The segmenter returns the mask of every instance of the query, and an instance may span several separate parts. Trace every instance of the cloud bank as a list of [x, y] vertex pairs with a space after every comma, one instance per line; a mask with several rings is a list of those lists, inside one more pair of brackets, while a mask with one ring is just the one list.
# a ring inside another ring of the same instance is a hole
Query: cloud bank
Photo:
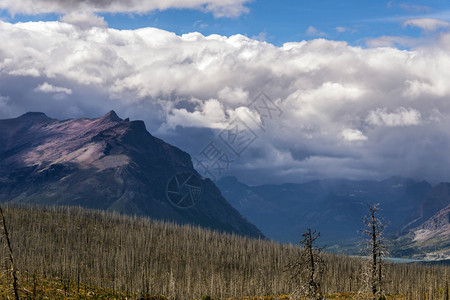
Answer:
[[87, 0], [83, 1], [73, 0], [0, 0], [0, 9], [8, 10], [12, 14], [18, 14], [18, 13], [31, 15], [47, 13], [56, 13], [67, 14], [75, 12], [108, 13], [145, 13], [157, 10], [164, 10], [173, 8], [178, 9], [198, 9], [208, 13], [212, 13], [217, 17], [237, 17], [244, 13], [248, 12], [248, 8], [244, 5], [251, 0], [155, 0]]
[[[87, 28], [62, 22], [10, 23], [0, 22], [0, 86], [0, 118], [14, 117], [27, 111], [43, 111], [55, 118], [96, 117], [113, 108], [122, 116], [145, 120], [150, 131], [195, 155], [237, 117], [247, 123], [258, 137], [229, 168], [231, 172], [250, 182], [301, 181], [322, 177], [381, 178], [396, 175], [437, 180], [450, 180], [450, 84], [450, 35], [443, 32], [434, 44], [418, 47], [408, 51], [389, 47], [364, 49], [339, 42], [322, 39], [285, 44], [280, 47], [240, 35], [227, 37], [216, 35], [206, 36], [196, 33], [180, 35], [154, 28], [121, 31], [100, 26]], [[262, 90], [283, 110], [283, 116], [271, 119], [262, 130], [250, 123], [259, 116], [247, 105]]]

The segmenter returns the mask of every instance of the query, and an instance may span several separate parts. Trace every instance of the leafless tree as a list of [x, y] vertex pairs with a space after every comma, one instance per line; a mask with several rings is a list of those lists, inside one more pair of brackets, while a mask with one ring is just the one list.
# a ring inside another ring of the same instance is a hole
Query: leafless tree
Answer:
[[2, 220], [3, 230], [7, 245], [9, 254], [9, 258], [11, 266], [10, 270], [13, 278], [13, 284], [14, 296], [16, 300], [19, 300], [18, 289], [18, 281], [15, 267], [14, 262], [14, 258], [12, 249], [8, 230], [5, 218], [2, 207], [0, 205], [0, 212]]
[[299, 291], [305, 293], [310, 297], [314, 299], [323, 299], [321, 287], [321, 278], [325, 269], [325, 263], [320, 254], [323, 248], [315, 246], [316, 241], [320, 236], [320, 232], [317, 233], [309, 228], [303, 235], [303, 239], [299, 242], [302, 247], [299, 257], [288, 265], [288, 269], [291, 273], [291, 280], [296, 281], [301, 284]]
[[367, 204], [370, 213], [364, 218], [364, 227], [363, 232], [367, 237], [367, 249], [370, 260], [369, 268], [366, 275], [368, 284], [372, 294], [372, 298], [375, 299], [384, 297], [383, 292], [383, 285], [385, 273], [384, 270], [384, 264], [383, 257], [385, 257], [387, 253], [386, 245], [383, 236], [386, 225], [384, 221], [377, 217], [377, 213], [380, 209], [378, 204]]

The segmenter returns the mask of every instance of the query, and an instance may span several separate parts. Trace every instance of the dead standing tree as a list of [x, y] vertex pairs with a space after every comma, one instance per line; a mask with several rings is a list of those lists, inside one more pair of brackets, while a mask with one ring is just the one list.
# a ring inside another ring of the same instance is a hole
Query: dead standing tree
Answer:
[[376, 215], [379, 210], [379, 204], [372, 204], [374, 205], [367, 204], [369, 211], [369, 215], [364, 218], [364, 228], [362, 231], [367, 237], [367, 249], [370, 261], [369, 269], [365, 275], [374, 300], [378, 297], [383, 300], [383, 283], [385, 274], [383, 261], [383, 257], [387, 255], [386, 246], [383, 239], [383, 235], [386, 223], [379, 219]]
[[2, 207], [0, 205], [0, 212], [2, 220], [3, 230], [3, 231], [6, 241], [8, 249], [10, 262], [11, 264], [11, 271], [13, 279], [13, 285], [14, 295], [16, 300], [19, 300], [18, 291], [18, 282], [14, 261], [13, 253], [10, 240], [5, 218], [4, 215]]
[[287, 266], [288, 269], [291, 273], [291, 281], [295, 281], [296, 283], [300, 283], [299, 291], [314, 299], [324, 299], [321, 290], [320, 280], [325, 269], [325, 264], [320, 254], [324, 247], [319, 247], [315, 246], [315, 241], [320, 237], [320, 233], [312, 232], [309, 227], [303, 235], [303, 239], [299, 242], [302, 247], [299, 258]]

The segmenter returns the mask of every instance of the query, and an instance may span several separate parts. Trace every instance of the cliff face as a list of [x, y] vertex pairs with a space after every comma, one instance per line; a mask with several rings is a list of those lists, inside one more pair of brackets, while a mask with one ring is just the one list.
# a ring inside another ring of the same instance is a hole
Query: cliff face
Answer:
[[[0, 201], [8, 201], [40, 204], [77, 205], [92, 208], [117, 211], [123, 213], [149, 216], [153, 218], [184, 223], [190, 223], [239, 234], [257, 237], [263, 234], [228, 204], [214, 184], [209, 180], [200, 177], [193, 167], [190, 156], [181, 150], [153, 136], [146, 130], [144, 122], [123, 120], [112, 111], [102, 117], [95, 119], [76, 119], [60, 121], [48, 117], [42, 113], [28, 113], [14, 119], [0, 120]], [[186, 196], [188, 200], [194, 199], [195, 205], [184, 205], [170, 197], [170, 191]], [[191, 176], [192, 186], [185, 180]]]

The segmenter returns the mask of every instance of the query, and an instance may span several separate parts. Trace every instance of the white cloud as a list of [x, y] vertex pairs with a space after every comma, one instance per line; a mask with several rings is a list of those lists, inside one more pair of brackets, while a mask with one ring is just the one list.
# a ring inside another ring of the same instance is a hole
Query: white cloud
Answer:
[[93, 27], [103, 27], [103, 28], [107, 27], [107, 24], [103, 17], [100, 17], [94, 14], [85, 12], [74, 12], [63, 16], [61, 19], [63, 22], [74, 25], [84, 30]]
[[341, 135], [344, 140], [351, 141], [363, 141], [367, 140], [367, 138], [360, 130], [352, 129], [344, 129], [341, 133]]
[[[450, 97], [450, 34], [443, 33], [428, 45], [402, 51], [393, 47], [375, 48], [352, 47], [345, 43], [320, 39], [285, 44], [279, 47], [240, 35], [227, 37], [218, 35], [204, 36], [198, 32], [178, 36], [174, 33], [154, 28], [119, 30], [95, 26], [84, 29], [64, 22], [7, 23], [0, 22], [0, 78], [0, 94], [9, 96], [8, 101], [2, 100], [1, 118], [16, 116], [27, 111], [43, 111], [55, 118], [96, 117], [114, 108], [121, 116], [145, 120], [148, 128], [193, 154], [201, 150], [205, 131], [211, 135], [226, 127], [232, 117], [238, 116], [250, 124], [257, 116], [246, 106], [263, 89], [282, 110], [284, 115], [267, 120], [267, 126], [258, 132], [259, 137], [234, 168], [244, 173], [263, 174], [262, 169], [291, 181], [322, 177], [355, 177], [362, 176], [383, 177], [393, 175], [450, 177], [450, 159], [447, 154], [450, 147], [450, 107], [447, 102]], [[65, 101], [57, 101], [60, 95], [65, 96]]]
[[421, 121], [421, 116], [420, 112], [416, 110], [411, 108], [407, 109], [403, 107], [399, 107], [396, 111], [392, 113], [388, 113], [386, 109], [379, 108], [376, 110], [370, 112], [366, 119], [367, 122], [372, 125], [393, 127], [400, 126], [404, 126], [419, 125]]
[[225, 102], [229, 104], [240, 104], [245, 105], [249, 100], [249, 95], [248, 91], [246, 91], [241, 87], [232, 88], [227, 86], [218, 92], [218, 94], [219, 98]]
[[69, 95], [73, 94], [72, 93], [72, 90], [67, 88], [54, 86], [46, 82], [43, 83], [35, 88], [35, 91], [39, 92], [48, 93], [63, 93]]
[[216, 99], [210, 99], [203, 102], [194, 100], [194, 102], [200, 102], [199, 106], [196, 106], [194, 111], [190, 112], [185, 108], [173, 108], [170, 112], [167, 117], [167, 126], [172, 129], [179, 125], [190, 127], [208, 127], [212, 128], [221, 129], [225, 128], [227, 119], [225, 114], [223, 105]]
[[127, 13], [145, 13], [157, 10], [164, 10], [173, 8], [178, 9], [198, 9], [203, 11], [212, 13], [217, 17], [237, 17], [244, 13], [248, 13], [248, 8], [244, 5], [251, 0], [88, 0], [84, 1], [58, 0], [49, 1], [45, 0], [0, 0], [0, 9], [4, 9], [13, 14], [21, 13], [32, 15], [46, 13], [56, 13], [69, 14], [75, 11], [96, 13], [94, 12]]
[[256, 35], [251, 37], [252, 39], [263, 42], [263, 41], [267, 41], [267, 32], [265, 31], [260, 32], [258, 35]]
[[448, 28], [450, 25], [450, 23], [447, 22], [442, 20], [431, 18], [416, 18], [414, 19], [409, 19], [404, 21], [403, 24], [404, 27], [410, 26], [411, 27], [418, 27], [426, 31], [434, 31], [440, 28]]
[[38, 77], [41, 75], [39, 71], [37, 69], [33, 68], [26, 69], [28, 68], [20, 69], [19, 68], [17, 69], [12, 70], [8, 73], [11, 75], [20, 76], [27, 76]]

